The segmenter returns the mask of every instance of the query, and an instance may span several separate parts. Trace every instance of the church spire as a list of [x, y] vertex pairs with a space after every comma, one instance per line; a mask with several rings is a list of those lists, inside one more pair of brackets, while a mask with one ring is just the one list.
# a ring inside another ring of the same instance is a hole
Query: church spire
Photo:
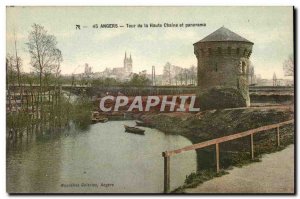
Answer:
[[126, 50], [125, 52], [125, 59], [127, 59]]

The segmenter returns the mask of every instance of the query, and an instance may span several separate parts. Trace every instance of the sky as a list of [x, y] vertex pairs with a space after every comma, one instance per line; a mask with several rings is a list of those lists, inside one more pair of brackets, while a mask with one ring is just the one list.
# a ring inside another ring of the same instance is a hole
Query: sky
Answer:
[[[30, 64], [30, 57], [26, 44], [32, 24], [36, 23], [44, 26], [48, 33], [54, 35], [58, 42], [57, 47], [62, 51], [63, 57], [61, 68], [63, 74], [82, 73], [86, 62], [93, 68], [93, 72], [101, 72], [107, 67], [122, 67], [125, 52], [132, 55], [134, 72], [145, 70], [150, 74], [153, 64], [156, 68], [156, 74], [162, 73], [164, 64], [169, 63], [187, 68], [198, 63], [194, 54], [193, 44], [223, 26], [238, 34], [254, 43], [252, 55], [250, 59], [255, 68], [255, 72], [263, 78], [272, 79], [274, 71], [278, 78], [286, 78], [283, 73], [282, 64], [287, 57], [293, 53], [293, 7], [288, 7], [7, 7], [6, 12], [7, 20], [6, 39], [7, 53], [14, 54], [14, 31], [16, 36], [18, 54], [23, 60], [23, 70], [28, 73], [32, 68]], [[126, 24], [144, 24], [161, 23], [187, 24], [192, 23], [205, 23], [206, 27], [172, 28], [126, 28]], [[124, 25], [124, 28], [91, 28], [95, 24], [115, 24]], [[76, 29], [76, 24], [81, 25], [81, 30]]]

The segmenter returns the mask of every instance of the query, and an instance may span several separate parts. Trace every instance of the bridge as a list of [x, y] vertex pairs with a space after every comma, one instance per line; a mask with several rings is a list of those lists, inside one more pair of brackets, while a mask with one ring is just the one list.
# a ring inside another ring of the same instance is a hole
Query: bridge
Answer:
[[[91, 96], [101, 94], [109, 93], [116, 96], [119, 92], [125, 95], [130, 96], [135, 96], [139, 95], [143, 96], [148, 95], [172, 95], [187, 94], [191, 94], [195, 93], [199, 88], [196, 86], [127, 86], [123, 85], [113, 86], [107, 86], [101, 85], [97, 86], [81, 85], [76, 85], [65, 84], [61, 85], [53, 85], [45, 86], [45, 90], [51, 90], [55, 88], [55, 87], [59, 87], [60, 89], [70, 91], [77, 94], [83, 91], [88, 93]], [[294, 87], [290, 86], [250, 86], [249, 88], [250, 94], [262, 94], [260, 93], [267, 94], [280, 94], [285, 93], [283, 94], [293, 95], [294, 91]], [[34, 84], [31, 85], [27, 84], [21, 85], [25, 90], [29, 89], [38, 90], [40, 85]], [[21, 88], [17, 85], [9, 85], [9, 89], [13, 91], [19, 90]]]

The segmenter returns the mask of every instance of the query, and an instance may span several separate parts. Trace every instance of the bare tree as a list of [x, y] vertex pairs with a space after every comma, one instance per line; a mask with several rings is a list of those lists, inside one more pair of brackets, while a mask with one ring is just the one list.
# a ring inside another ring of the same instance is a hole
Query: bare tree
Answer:
[[8, 53], [6, 58], [7, 62], [7, 79], [9, 84], [14, 84], [16, 80], [20, 88], [21, 81], [22, 63], [22, 59], [19, 57], [15, 57], [9, 54]]
[[8, 102], [8, 106], [10, 111], [11, 111], [11, 100], [10, 96], [9, 81], [9, 59], [7, 55], [6, 60], [6, 97], [8, 98], [6, 98]]
[[[9, 72], [9, 62], [7, 56], [6, 58], [6, 76], [8, 76]], [[8, 90], [8, 77], [6, 77], [6, 90]]]
[[283, 66], [283, 68], [285, 76], [293, 76], [294, 74], [294, 60], [293, 55], [289, 55], [288, 59], [284, 61]]
[[192, 82], [190, 83], [195, 84], [196, 79], [197, 75], [197, 68], [193, 65], [192, 64], [190, 68], [189, 71], [190, 69], [191, 80]]
[[255, 78], [255, 73], [254, 66], [251, 62], [249, 65], [249, 75], [248, 73], [249, 79], [249, 83], [250, 85], [254, 84]]
[[[32, 31], [29, 33], [27, 45], [31, 58], [31, 64], [32, 66], [38, 74], [39, 78], [39, 87], [38, 98], [36, 107], [37, 113], [41, 115], [41, 121], [44, 122], [44, 109], [43, 96], [47, 95], [45, 94], [44, 84], [48, 77], [48, 74], [50, 74], [54, 71], [57, 66], [58, 61], [62, 61], [62, 56], [60, 52], [57, 48], [57, 42], [55, 36], [48, 34], [44, 27], [38, 24], [32, 24]], [[41, 102], [40, 108], [39, 112], [39, 101]], [[44, 90], [44, 95], [43, 93]]]
[[22, 77], [21, 75], [22, 71], [22, 67], [23, 63], [22, 65], [23, 62], [21, 58], [17, 56], [15, 59], [15, 66], [17, 74], [17, 76], [18, 86], [21, 87], [21, 83], [22, 79], [21, 77]]
[[42, 89], [43, 84], [42, 86], [43, 81], [42, 80], [46, 73], [51, 73], [56, 67], [58, 62], [62, 61], [62, 55], [60, 51], [56, 48], [57, 42], [55, 36], [48, 34], [46, 30], [45, 30], [43, 26], [37, 24], [33, 24], [32, 26], [32, 30], [29, 35], [27, 44], [29, 52], [31, 56], [31, 64], [38, 73], [39, 75], [39, 79], [40, 89]]
[[14, 57], [12, 55], [8, 54], [7, 55], [7, 80], [8, 84], [14, 84], [15, 69], [14, 66]]
[[60, 50], [58, 49], [55, 50], [56, 58], [56, 63], [54, 69], [54, 76], [56, 81], [54, 82], [56, 82], [55, 85], [55, 90], [56, 90], [58, 83], [59, 85], [59, 81], [61, 74], [60, 63], [63, 61], [62, 56], [62, 54]]
[[[11, 97], [11, 91], [9, 87], [9, 86], [11, 83], [14, 87], [16, 82], [17, 82], [20, 89], [20, 95], [22, 101], [23, 99], [23, 89], [21, 85], [21, 72], [22, 60], [17, 54], [17, 50], [16, 52], [16, 57], [12, 56], [14, 55], [7, 54], [6, 59], [6, 71], [7, 77], [6, 81], [7, 85], [7, 96], [9, 100], [9, 104], [10, 103]], [[17, 102], [16, 93], [17, 93], [15, 88], [12, 92], [13, 94], [13, 98], [15, 101], [16, 104]]]
[[163, 74], [164, 78], [168, 80], [170, 86], [172, 84], [171, 69], [171, 64], [168, 62], [167, 62], [164, 67], [163, 72]]
[[17, 41], [15, 36], [15, 32], [14, 34], [14, 38], [15, 50], [15, 66], [17, 73], [18, 86], [21, 87], [21, 75], [22, 59], [18, 56], [17, 45]]

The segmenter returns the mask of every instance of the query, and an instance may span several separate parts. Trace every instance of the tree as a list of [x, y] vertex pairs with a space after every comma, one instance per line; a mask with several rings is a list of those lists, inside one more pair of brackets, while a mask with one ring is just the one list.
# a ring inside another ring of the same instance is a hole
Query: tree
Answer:
[[21, 58], [18, 56], [15, 58], [15, 66], [17, 74], [17, 76], [18, 86], [21, 87], [21, 79], [22, 67], [22, 63], [23, 63]]
[[33, 24], [32, 26], [32, 30], [29, 35], [27, 44], [28, 48], [31, 58], [31, 64], [35, 70], [36, 70], [39, 75], [39, 79], [40, 91], [41, 91], [43, 85], [42, 84], [42, 80], [45, 75], [45, 74], [50, 73], [58, 66], [61, 61], [62, 63], [62, 55], [60, 50], [56, 48], [57, 42], [55, 36], [48, 34], [46, 30], [45, 30], [43, 26], [37, 24]]
[[294, 74], [294, 60], [293, 55], [289, 55], [288, 59], [284, 61], [283, 66], [283, 68], [285, 76], [293, 76]]
[[[39, 87], [38, 98], [36, 107], [37, 115], [41, 115], [40, 119], [43, 123], [45, 117], [44, 116], [44, 108], [43, 97], [46, 95], [44, 87], [44, 80], [48, 80], [49, 75], [55, 70], [62, 60], [62, 55], [60, 51], [56, 46], [57, 42], [55, 36], [48, 34], [44, 27], [38, 24], [32, 24], [32, 30], [29, 34], [28, 38], [28, 42], [26, 44], [31, 57], [31, 61], [30, 63], [34, 69], [38, 73], [39, 81]], [[39, 101], [42, 103], [39, 105]], [[40, 105], [40, 110], [38, 109]]]
[[7, 76], [7, 80], [8, 84], [14, 84], [15, 82], [15, 74], [16, 72], [14, 66], [14, 57], [12, 55], [8, 54], [7, 55], [6, 59], [7, 61], [7, 74], [6, 72]]
[[164, 67], [163, 72], [163, 74], [164, 78], [168, 80], [169, 85], [173, 84], [172, 83], [171, 70], [171, 65], [168, 61]]
[[250, 61], [249, 68], [249, 83], [250, 85], [254, 84], [255, 80], [255, 73], [254, 66]]
[[7, 79], [9, 84], [14, 84], [17, 79], [17, 82], [20, 87], [21, 81], [22, 63], [22, 60], [19, 56], [15, 57], [9, 54], [8, 53], [6, 57], [7, 63]]
[[184, 68], [186, 69], [183, 69], [183, 73], [185, 81], [185, 85], [189, 84], [188, 83], [188, 69]]
[[146, 86], [151, 85], [151, 80], [149, 79], [144, 75], [133, 74], [132, 78], [130, 80], [127, 84], [131, 86]]
[[15, 66], [17, 73], [17, 78], [19, 87], [21, 87], [21, 75], [22, 59], [18, 56], [17, 47], [17, 41], [16, 39], [15, 34], [14, 32], [14, 36], [15, 52]]
[[55, 52], [57, 60], [53, 63], [53, 67], [52, 67], [45, 69], [45, 79], [48, 85], [49, 81], [50, 83], [55, 85], [55, 91], [57, 87], [58, 86], [61, 74], [60, 63], [62, 62], [62, 58], [61, 51], [58, 49], [56, 49]]
[[197, 77], [197, 69], [193, 64], [190, 68], [191, 78], [192, 82], [190, 83], [195, 84]]

